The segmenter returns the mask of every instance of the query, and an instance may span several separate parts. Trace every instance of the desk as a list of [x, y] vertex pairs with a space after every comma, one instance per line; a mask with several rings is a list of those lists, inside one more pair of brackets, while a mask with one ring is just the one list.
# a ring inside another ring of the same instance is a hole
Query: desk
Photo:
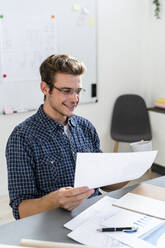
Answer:
[[[104, 196], [98, 196], [93, 198], [92, 198], [85, 201], [77, 208], [71, 213], [62, 209], [53, 210], [39, 214], [3, 225], [0, 226], [0, 243], [18, 245], [22, 238], [31, 239], [50, 241], [61, 242], [76, 243], [67, 237], [67, 235], [70, 231], [64, 228], [63, 225], [73, 217], [75, 216], [97, 201]], [[137, 186], [138, 185], [134, 185], [123, 189], [114, 191], [107, 194], [108, 195], [115, 198], [119, 198]], [[162, 187], [165, 187], [165, 176], [164, 176], [151, 180], [145, 182], [155, 185]]]

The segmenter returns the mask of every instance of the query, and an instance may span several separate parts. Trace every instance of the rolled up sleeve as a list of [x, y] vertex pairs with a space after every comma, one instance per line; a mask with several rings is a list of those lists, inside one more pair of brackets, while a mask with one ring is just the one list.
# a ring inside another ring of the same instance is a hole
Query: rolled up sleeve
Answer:
[[9, 138], [6, 148], [6, 157], [8, 172], [8, 186], [10, 201], [10, 206], [11, 206], [13, 210], [13, 214], [16, 219], [19, 219], [19, 215], [18, 208], [19, 204], [24, 200], [36, 198], [38, 197], [38, 192], [35, 181], [34, 168], [34, 162], [32, 157], [32, 153], [28, 139], [19, 133], [13, 131], [13, 132]]

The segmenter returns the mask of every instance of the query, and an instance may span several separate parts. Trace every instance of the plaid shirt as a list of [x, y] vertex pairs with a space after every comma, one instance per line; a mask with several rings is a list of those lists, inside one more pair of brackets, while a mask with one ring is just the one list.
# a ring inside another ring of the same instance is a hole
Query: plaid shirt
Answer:
[[[49, 118], [43, 111], [42, 106], [40, 106], [38, 112], [17, 126], [9, 137], [6, 149], [6, 155], [8, 171], [8, 185], [10, 200], [10, 205], [13, 210], [13, 214], [16, 219], [19, 219], [18, 206], [23, 200], [39, 198], [62, 187], [71, 186], [73, 187], [74, 183], [74, 179], [76, 159], [76, 152], [101, 152], [99, 139], [95, 129], [89, 121], [79, 116], [74, 116], [68, 119], [68, 138], [64, 131], [64, 126]], [[98, 189], [96, 189], [94, 195], [98, 195]]]

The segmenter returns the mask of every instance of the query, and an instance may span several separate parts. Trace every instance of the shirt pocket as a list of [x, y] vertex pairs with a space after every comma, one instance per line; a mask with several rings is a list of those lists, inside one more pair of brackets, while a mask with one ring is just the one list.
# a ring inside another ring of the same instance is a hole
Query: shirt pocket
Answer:
[[89, 141], [84, 141], [86, 142], [82, 142], [81, 145], [79, 143], [78, 148], [78, 152], [84, 152], [82, 153], [87, 152], [93, 152], [94, 150], [93, 144]]
[[38, 160], [37, 169], [36, 167], [36, 172], [37, 186], [41, 189], [45, 189], [45, 187], [49, 187], [47, 186], [54, 188], [54, 186], [58, 184], [58, 169], [60, 161], [60, 156], [56, 155], [58, 156], [46, 155], [48, 156], [43, 157]]

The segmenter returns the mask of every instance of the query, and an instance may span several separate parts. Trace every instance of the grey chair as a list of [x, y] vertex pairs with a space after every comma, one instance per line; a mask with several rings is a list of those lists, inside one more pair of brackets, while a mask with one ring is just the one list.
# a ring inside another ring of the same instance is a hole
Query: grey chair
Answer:
[[[111, 128], [111, 136], [114, 141], [115, 141], [114, 148], [114, 152], [118, 152], [119, 142], [129, 142], [127, 143], [136, 142], [142, 140], [147, 141], [145, 140], [150, 140], [152, 139], [152, 135], [149, 117], [146, 105], [144, 100], [141, 96], [133, 94], [126, 94], [118, 97], [115, 102], [112, 115]], [[149, 172], [150, 177], [151, 179], [151, 168]]]

